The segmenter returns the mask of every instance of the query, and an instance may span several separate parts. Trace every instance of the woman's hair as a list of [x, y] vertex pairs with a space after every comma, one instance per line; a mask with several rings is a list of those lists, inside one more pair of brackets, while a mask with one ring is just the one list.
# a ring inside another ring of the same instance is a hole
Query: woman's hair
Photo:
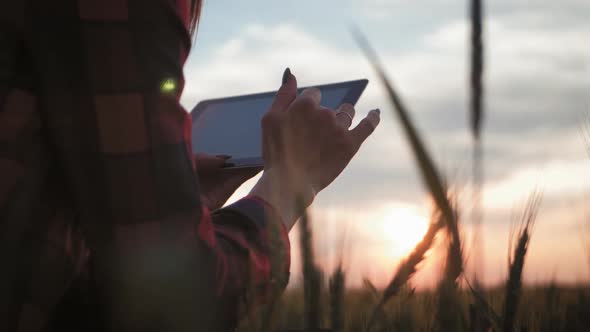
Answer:
[[202, 0], [191, 0], [190, 15], [190, 21], [189, 30], [190, 32], [193, 37], [197, 30], [202, 6]]

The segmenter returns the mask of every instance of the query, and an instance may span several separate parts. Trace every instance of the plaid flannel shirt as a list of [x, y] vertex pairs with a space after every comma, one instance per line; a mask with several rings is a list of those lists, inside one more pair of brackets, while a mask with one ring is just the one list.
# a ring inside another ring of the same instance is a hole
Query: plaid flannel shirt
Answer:
[[[198, 182], [191, 152], [191, 120], [179, 103], [184, 82], [182, 70], [191, 42], [188, 30], [190, 0], [8, 0], [0, 2], [0, 237], [0, 331], [47, 331], [68, 291], [80, 284], [93, 291], [79, 297], [73, 307], [93, 304], [85, 321], [87, 330], [132, 331], [209, 331], [230, 328], [236, 323], [240, 301], [247, 293], [256, 302], [284, 286], [289, 267], [289, 245], [286, 232], [271, 207], [256, 197], [248, 197], [226, 208], [210, 212], [200, 203]], [[281, 267], [271, 266], [270, 246]], [[279, 233], [268, 233], [275, 223]]]

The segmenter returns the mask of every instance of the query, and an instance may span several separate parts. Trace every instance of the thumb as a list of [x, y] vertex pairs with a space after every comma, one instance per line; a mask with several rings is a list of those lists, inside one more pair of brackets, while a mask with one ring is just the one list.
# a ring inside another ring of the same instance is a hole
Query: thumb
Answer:
[[291, 72], [289, 68], [286, 68], [283, 75], [282, 85], [278, 90], [270, 110], [272, 112], [278, 112], [286, 110], [293, 101], [297, 96], [297, 81], [295, 76]]

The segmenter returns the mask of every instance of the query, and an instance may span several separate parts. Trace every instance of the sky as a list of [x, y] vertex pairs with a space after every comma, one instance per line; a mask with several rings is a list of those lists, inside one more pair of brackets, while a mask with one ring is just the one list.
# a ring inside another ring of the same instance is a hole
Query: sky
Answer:
[[[469, 208], [470, 178], [472, 146], [468, 129], [468, 41], [467, 2], [454, 0], [281, 0], [204, 0], [204, 7], [197, 37], [185, 68], [186, 86], [181, 103], [190, 111], [198, 101], [211, 98], [278, 90], [283, 70], [289, 66], [302, 86], [365, 78], [371, 82], [357, 105], [357, 122], [371, 109], [378, 107], [382, 110], [382, 122], [341, 176], [317, 197], [311, 208], [315, 247], [320, 265], [329, 271], [343, 254], [351, 286], [358, 285], [365, 276], [380, 285], [391, 277], [400, 261], [418, 240], [427, 227], [431, 206], [402, 132], [376, 76], [351, 37], [350, 28], [353, 23], [363, 30], [379, 53], [386, 69], [400, 93], [438, 166], [464, 200], [462, 224], [468, 271], [481, 264], [480, 276], [486, 284], [496, 285], [506, 278], [509, 235], [528, 197], [536, 188], [544, 193], [523, 276], [528, 283], [540, 283], [555, 280], [562, 283], [588, 282], [590, 278], [590, 206], [584, 204], [590, 197], [590, 158], [585, 148], [582, 129], [590, 116], [590, 2], [586, 0], [501, 0], [487, 1], [485, 8], [485, 117], [483, 131], [485, 182], [483, 193], [484, 210], [483, 255], [471, 255]], [[440, 268], [440, 250], [434, 248], [413, 282], [419, 287], [432, 285]], [[297, 231], [290, 234], [293, 247], [292, 282], [296, 284], [299, 277]], [[255, 179], [241, 187], [231, 200], [247, 194]]]

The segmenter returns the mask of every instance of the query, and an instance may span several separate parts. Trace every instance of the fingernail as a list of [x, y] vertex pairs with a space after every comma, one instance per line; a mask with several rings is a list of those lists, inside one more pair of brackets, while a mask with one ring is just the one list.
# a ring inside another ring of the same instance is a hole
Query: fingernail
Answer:
[[379, 110], [378, 108], [374, 110], [376, 113], [380, 115], [380, 108]]
[[222, 159], [227, 160], [232, 158], [232, 156], [231, 155], [227, 155], [221, 154], [223, 155], [216, 155], [216, 157]]
[[223, 165], [224, 168], [230, 167], [234, 167], [235, 165], [235, 163], [227, 162], [226, 161]]
[[291, 75], [291, 72], [289, 67], [287, 67], [284, 72], [283, 75], [282, 79], [282, 83], [283, 85], [287, 83], [288, 80]]

